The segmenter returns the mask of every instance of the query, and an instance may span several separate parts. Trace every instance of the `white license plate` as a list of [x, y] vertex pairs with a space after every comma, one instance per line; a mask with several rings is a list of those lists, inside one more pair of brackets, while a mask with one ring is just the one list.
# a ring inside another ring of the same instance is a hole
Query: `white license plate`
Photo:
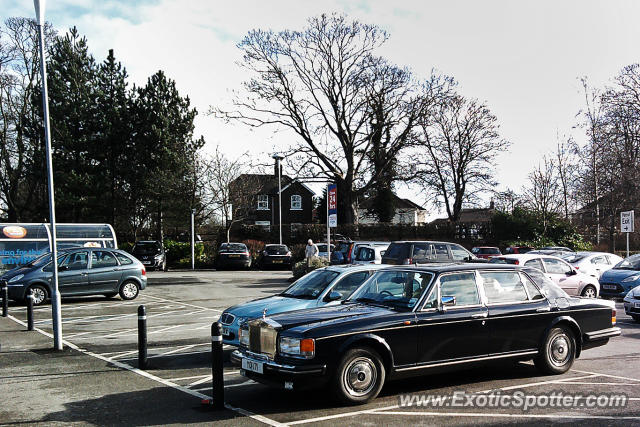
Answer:
[[261, 362], [255, 361], [244, 358], [242, 360], [242, 367], [244, 370], [251, 371], [256, 373], [263, 374], [263, 366], [264, 366], [263, 362]]
[[617, 288], [615, 287], [617, 286], [608, 284], [604, 284], [602, 285], [603, 289], [614, 290]]
[[640, 303], [636, 302], [635, 304], [634, 302], [634, 308], [639, 309], [640, 309]]
[[222, 335], [224, 336], [228, 336], [230, 335], [230, 331], [228, 327], [223, 327], [222, 330]]
[[151, 263], [151, 261], [143, 261], [143, 264], [146, 265], [150, 265]]
[[273, 260], [272, 262], [275, 264], [282, 263], [283, 263], [283, 260]]

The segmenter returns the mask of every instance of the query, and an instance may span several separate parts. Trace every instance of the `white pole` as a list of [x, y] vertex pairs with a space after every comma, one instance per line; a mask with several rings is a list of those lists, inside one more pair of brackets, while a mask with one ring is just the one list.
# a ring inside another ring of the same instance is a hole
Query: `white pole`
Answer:
[[626, 235], [626, 253], [627, 259], [629, 256], [629, 232], [627, 232]]
[[195, 228], [194, 223], [195, 209], [192, 209], [191, 214], [191, 264], [192, 270], [195, 270]]
[[327, 226], [327, 251], [329, 263], [331, 262], [330, 260], [331, 255], [330, 242], [330, 236], [329, 215], [329, 183], [327, 183], [326, 190], [326, 212], [327, 212], [326, 216]]
[[51, 243], [52, 265], [53, 276], [51, 288], [52, 319], [53, 327], [54, 348], [57, 350], [63, 350], [61, 316], [61, 302], [58, 285], [57, 244], [53, 174], [49, 111], [48, 100], [48, 94], [44, 40], [44, 28], [45, 22], [44, 18], [45, 4], [45, 0], [34, 0], [34, 4], [38, 28], [42, 90], [43, 114], [45, 132], [46, 154], [46, 160], [48, 183], [49, 213], [51, 228]]
[[281, 175], [280, 158], [277, 158], [276, 162], [277, 162], [278, 173], [279, 203], [279, 244], [282, 245], [282, 215], [281, 217], [282, 209], [282, 202]]

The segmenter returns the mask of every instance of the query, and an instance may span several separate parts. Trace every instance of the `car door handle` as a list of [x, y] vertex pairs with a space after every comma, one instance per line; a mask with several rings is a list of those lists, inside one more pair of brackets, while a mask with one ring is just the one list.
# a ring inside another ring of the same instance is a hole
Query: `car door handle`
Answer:
[[488, 317], [488, 313], [486, 312], [482, 313], [473, 314], [471, 317], [475, 319], [484, 318]]
[[552, 309], [548, 306], [546, 307], [540, 307], [536, 309], [536, 312], [548, 312]]

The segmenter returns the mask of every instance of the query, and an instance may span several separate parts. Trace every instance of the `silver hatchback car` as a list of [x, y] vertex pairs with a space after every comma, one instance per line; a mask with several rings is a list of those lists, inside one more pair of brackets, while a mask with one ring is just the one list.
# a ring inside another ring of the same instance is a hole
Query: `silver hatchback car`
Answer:
[[[131, 300], [137, 297], [140, 290], [145, 289], [147, 282], [145, 267], [135, 258], [122, 250], [105, 248], [84, 248], [67, 249], [58, 253], [59, 289], [61, 296], [101, 295], [112, 297], [118, 294], [124, 300]], [[24, 301], [30, 292], [33, 296], [35, 305], [43, 304], [51, 294], [52, 269], [50, 253], [46, 253], [28, 264], [13, 269], [0, 276], [0, 285], [7, 285], [10, 299], [18, 301]]]

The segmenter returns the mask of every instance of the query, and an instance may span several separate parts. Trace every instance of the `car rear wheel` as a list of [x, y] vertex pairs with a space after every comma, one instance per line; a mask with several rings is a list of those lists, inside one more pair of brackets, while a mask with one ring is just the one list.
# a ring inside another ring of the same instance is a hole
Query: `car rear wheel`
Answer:
[[342, 401], [348, 404], [362, 404], [373, 400], [379, 393], [384, 385], [385, 377], [385, 369], [380, 357], [375, 351], [367, 347], [353, 348], [347, 351], [341, 359], [333, 379], [333, 388], [336, 396]]
[[534, 361], [537, 368], [545, 374], [562, 374], [569, 370], [575, 360], [576, 348], [575, 339], [573, 333], [565, 326], [559, 326], [551, 329], [547, 335], [537, 357]]
[[581, 294], [581, 296], [589, 298], [596, 298], [597, 296], [597, 292], [596, 288], [592, 285], [587, 285], [583, 290]]
[[48, 297], [48, 293], [45, 287], [41, 285], [32, 285], [29, 289], [28, 294], [30, 293], [33, 297], [33, 302], [34, 306], [41, 305], [46, 301]]
[[123, 300], [131, 300], [135, 299], [138, 295], [139, 291], [139, 287], [137, 283], [133, 281], [125, 281], [121, 286], [119, 292], [120, 295]]

